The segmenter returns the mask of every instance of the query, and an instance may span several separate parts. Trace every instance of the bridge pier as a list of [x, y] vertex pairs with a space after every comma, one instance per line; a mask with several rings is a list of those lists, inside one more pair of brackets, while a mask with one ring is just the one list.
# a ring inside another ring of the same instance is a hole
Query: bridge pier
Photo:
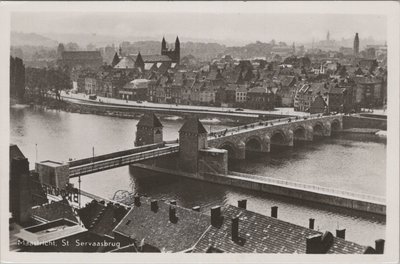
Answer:
[[232, 159], [244, 160], [246, 156], [246, 146], [245, 142], [241, 141], [236, 145], [236, 149], [235, 156], [231, 158], [234, 158]]
[[332, 136], [331, 135], [331, 123], [329, 122], [325, 122], [324, 125], [323, 136], [328, 137]]

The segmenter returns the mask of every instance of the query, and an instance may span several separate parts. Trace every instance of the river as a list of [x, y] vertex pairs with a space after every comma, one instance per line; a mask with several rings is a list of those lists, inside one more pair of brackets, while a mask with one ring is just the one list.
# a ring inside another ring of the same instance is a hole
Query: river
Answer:
[[[180, 206], [189, 207], [199, 205], [206, 211], [213, 205], [236, 204], [239, 199], [248, 199], [248, 209], [263, 214], [270, 215], [270, 207], [275, 205], [279, 207], [278, 218], [303, 226], [308, 226], [308, 218], [316, 218], [315, 227], [322, 231], [328, 230], [334, 234], [337, 227], [346, 228], [346, 239], [362, 244], [374, 246], [374, 239], [385, 238], [385, 217], [315, 204], [247, 190], [176, 177], [161, 175], [159, 177], [139, 180], [130, 171], [128, 166], [84, 176], [82, 176], [82, 190], [111, 199], [116, 191], [123, 190], [144, 194], [159, 199], [175, 199]], [[323, 139], [262, 155], [255, 155], [250, 159], [229, 164], [231, 170], [308, 183], [355, 192], [384, 196], [386, 183], [386, 140], [369, 136], [339, 136]], [[50, 159], [56, 161], [65, 161], [92, 156], [93, 147], [95, 155], [132, 148], [138, 120], [63, 112], [63, 111], [36, 109], [32, 107], [10, 107], [10, 142], [18, 145], [30, 162], [30, 167], [34, 169], [34, 162]], [[181, 118], [162, 118], [165, 140], [172, 140], [178, 138], [178, 131], [184, 122]], [[211, 120], [204, 124], [207, 130], [217, 130], [234, 124]], [[77, 178], [71, 181], [76, 184]]]

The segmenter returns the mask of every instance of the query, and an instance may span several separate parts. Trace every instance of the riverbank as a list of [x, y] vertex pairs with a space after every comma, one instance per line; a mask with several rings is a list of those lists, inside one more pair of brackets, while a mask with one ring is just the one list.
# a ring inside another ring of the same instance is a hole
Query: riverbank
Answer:
[[241, 124], [250, 123], [258, 121], [261, 119], [266, 120], [281, 118], [281, 115], [267, 115], [261, 116], [252, 114], [232, 113], [204, 111], [186, 109], [177, 109], [173, 108], [169, 109], [165, 108], [155, 108], [132, 106], [128, 106], [109, 104], [89, 100], [74, 99], [62, 97], [58, 100], [53, 97], [46, 97], [39, 100], [32, 100], [28, 103], [33, 107], [43, 109], [57, 110], [82, 114], [90, 114], [113, 117], [128, 119], [139, 119], [144, 113], [153, 112], [163, 119], [174, 120], [182, 119], [193, 116], [197, 116], [201, 120], [209, 124], [214, 124], [222, 122]]

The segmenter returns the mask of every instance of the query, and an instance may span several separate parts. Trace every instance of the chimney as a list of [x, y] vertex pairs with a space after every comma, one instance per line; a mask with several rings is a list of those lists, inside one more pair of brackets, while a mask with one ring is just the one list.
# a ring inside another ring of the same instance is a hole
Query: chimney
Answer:
[[158, 208], [158, 205], [157, 200], [152, 200], [151, 203], [151, 211], [156, 212], [157, 212]]
[[323, 235], [319, 234], [314, 235], [306, 238], [306, 254], [323, 254], [327, 252], [331, 246], [332, 246], [334, 237], [333, 237], [332, 233], [331, 233], [327, 231]]
[[169, 211], [169, 221], [173, 223], [176, 223], [177, 219], [176, 212], [176, 208], [175, 206], [171, 206], [170, 204]]
[[271, 206], [271, 217], [277, 218], [278, 212], [278, 207], [277, 206], [273, 206], [272, 208]]
[[134, 205], [138, 207], [141, 205], [140, 198], [140, 196], [139, 195], [135, 195], [134, 198]]
[[322, 234], [315, 234], [317, 235], [313, 235], [306, 238], [306, 254], [316, 254], [320, 253], [321, 243]]
[[326, 253], [332, 245], [333, 244], [334, 236], [328, 231], [327, 231], [323, 234], [322, 239], [322, 253]]
[[192, 207], [192, 210], [198, 212], [200, 212], [200, 206], [196, 206]]
[[215, 206], [211, 208], [211, 225], [215, 227], [219, 227], [220, 222], [221, 218], [221, 206]]
[[309, 229], [314, 229], [314, 227], [315, 219], [311, 218], [309, 220]]
[[383, 254], [384, 252], [384, 248], [385, 240], [383, 239], [377, 239], [379, 240], [375, 240], [375, 248], [376, 254]]
[[237, 241], [239, 237], [239, 216], [235, 216], [237, 217], [232, 218], [231, 235], [232, 233], [232, 241]]
[[337, 229], [336, 232], [336, 237], [340, 238], [345, 239], [345, 233], [346, 229]]
[[248, 208], [247, 207], [247, 200], [245, 199], [241, 199], [243, 200], [239, 200], [238, 203], [238, 207], [244, 209]]
[[177, 204], [176, 200], [171, 200], [170, 203], [172, 205], [176, 205]]

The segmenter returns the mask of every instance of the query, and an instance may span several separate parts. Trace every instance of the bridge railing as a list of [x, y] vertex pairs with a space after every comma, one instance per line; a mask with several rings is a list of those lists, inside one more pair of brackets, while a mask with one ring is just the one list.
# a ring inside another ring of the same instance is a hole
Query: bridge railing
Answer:
[[339, 196], [351, 197], [352, 198], [370, 201], [376, 202], [384, 204], [387, 201], [384, 197], [366, 194], [353, 192], [331, 188], [310, 184], [273, 178], [265, 176], [254, 175], [250, 174], [235, 172], [231, 171], [233, 172], [229, 172], [230, 175], [261, 181], [267, 183], [276, 184], [303, 189], [308, 191], [319, 192], [332, 195]]
[[292, 122], [298, 122], [303, 121], [309, 119], [313, 119], [325, 117], [321, 114], [312, 114], [312, 115], [301, 117], [288, 117], [277, 119], [270, 120], [266, 121], [261, 121], [235, 127], [218, 130], [213, 132], [209, 133], [209, 138], [216, 138], [225, 136], [233, 133], [233, 134], [250, 129], [265, 127], [270, 126]]
[[93, 157], [85, 158], [77, 160], [69, 161], [68, 163], [70, 168], [73, 167], [80, 166], [82, 165], [109, 159], [119, 157], [125, 156], [141, 152], [158, 148], [166, 146], [164, 142], [160, 142], [162, 143], [158, 143], [141, 146], [126, 150], [120, 151], [115, 152], [102, 155], [98, 155]]
[[180, 147], [177, 145], [175, 146], [171, 146], [147, 151], [126, 156], [114, 158], [107, 160], [100, 161], [71, 168], [70, 167], [69, 174], [70, 178], [78, 176], [105, 170], [119, 167], [131, 164], [131, 163], [148, 159], [178, 152]]

